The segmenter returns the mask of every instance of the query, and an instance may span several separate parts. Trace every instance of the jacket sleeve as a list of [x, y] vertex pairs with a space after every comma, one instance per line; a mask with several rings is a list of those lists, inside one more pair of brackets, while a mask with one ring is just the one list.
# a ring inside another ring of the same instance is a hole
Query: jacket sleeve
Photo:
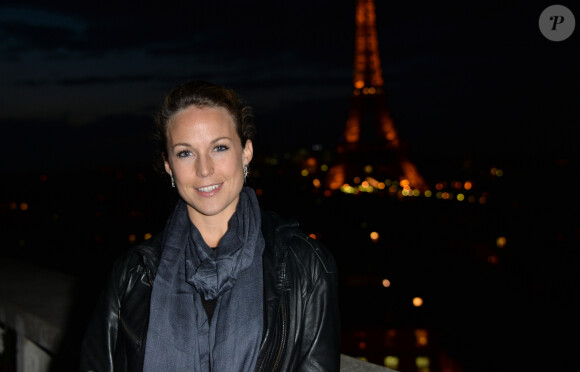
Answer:
[[307, 238], [313, 249], [316, 259], [312, 260], [313, 264], [313, 283], [310, 292], [305, 299], [304, 310], [304, 334], [301, 353], [302, 358], [296, 370], [306, 372], [329, 371], [334, 372], [339, 371], [340, 357], [340, 320], [338, 302], [338, 275], [335, 261], [326, 248], [311, 239]]
[[117, 260], [114, 264], [103, 291], [100, 295], [90, 320], [88, 324], [81, 344], [80, 363], [80, 371], [85, 372], [91, 371], [100, 372], [113, 371], [113, 359], [116, 344], [119, 319], [120, 304], [122, 296], [120, 284], [125, 276], [125, 267], [124, 260]]

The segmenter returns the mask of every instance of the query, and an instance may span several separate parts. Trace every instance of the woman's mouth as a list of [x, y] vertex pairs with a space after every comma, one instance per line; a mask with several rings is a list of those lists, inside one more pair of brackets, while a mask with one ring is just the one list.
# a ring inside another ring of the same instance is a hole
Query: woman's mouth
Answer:
[[212, 196], [217, 193], [223, 184], [224, 183], [220, 183], [220, 184], [209, 185], [204, 187], [196, 188], [197, 191], [204, 196], [208, 196], [206, 197]]

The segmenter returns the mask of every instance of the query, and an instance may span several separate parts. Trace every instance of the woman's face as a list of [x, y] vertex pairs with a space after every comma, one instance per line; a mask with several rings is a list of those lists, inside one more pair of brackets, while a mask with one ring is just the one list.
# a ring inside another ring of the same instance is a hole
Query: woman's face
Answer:
[[167, 157], [165, 161], [165, 169], [174, 179], [178, 193], [188, 206], [188, 213], [194, 224], [198, 221], [209, 221], [226, 224], [235, 211], [243, 183], [243, 166], [249, 164], [253, 154], [252, 142], [248, 139], [243, 149], [232, 118], [227, 109], [190, 106], [174, 116], [168, 125], [167, 132]]

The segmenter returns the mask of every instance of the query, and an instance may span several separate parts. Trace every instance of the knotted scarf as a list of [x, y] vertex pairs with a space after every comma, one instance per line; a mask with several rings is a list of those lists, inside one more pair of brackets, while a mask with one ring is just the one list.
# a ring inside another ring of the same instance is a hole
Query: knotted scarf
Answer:
[[[189, 218], [186, 203], [180, 200], [166, 225], [160, 262], [152, 290], [144, 367], [144, 372], [174, 371], [203, 372], [214, 371], [225, 372], [254, 371], [257, 360], [263, 327], [263, 288], [262, 255], [264, 248], [264, 240], [261, 233], [261, 214], [254, 191], [245, 186], [241, 192], [236, 210], [229, 222], [227, 231], [214, 252], [204, 241], [199, 231]], [[215, 311], [210, 323], [203, 308], [201, 296], [206, 300], [217, 299]]]

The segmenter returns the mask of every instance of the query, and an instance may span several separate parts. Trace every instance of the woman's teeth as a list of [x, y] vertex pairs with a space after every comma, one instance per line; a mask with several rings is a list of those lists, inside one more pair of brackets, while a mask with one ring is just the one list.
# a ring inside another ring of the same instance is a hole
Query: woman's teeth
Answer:
[[199, 191], [204, 192], [209, 192], [219, 187], [221, 185], [212, 185], [210, 186], [198, 188]]

